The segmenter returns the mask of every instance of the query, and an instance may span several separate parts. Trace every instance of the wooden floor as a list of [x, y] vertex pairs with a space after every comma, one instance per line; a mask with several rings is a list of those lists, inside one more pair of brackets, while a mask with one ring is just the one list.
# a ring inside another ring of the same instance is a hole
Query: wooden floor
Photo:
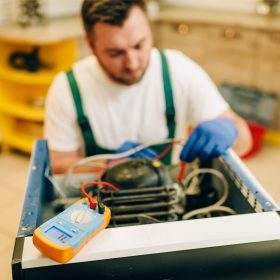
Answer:
[[[27, 155], [16, 153], [12, 153], [8, 154], [0, 154], [0, 238], [0, 280], [11, 280], [11, 263], [13, 247], [19, 221], [23, 201], [29, 166], [29, 156]], [[264, 146], [260, 153], [248, 160], [244, 161], [255, 176], [280, 206], [280, 183], [279, 179], [280, 153], [280, 149], [272, 146]]]
[[29, 156], [21, 154], [15, 154], [12, 153], [8, 154], [1, 154], [0, 157], [0, 229], [0, 279], [7, 280], [12, 280], [11, 271], [11, 263], [13, 248], [22, 206], [29, 166]]

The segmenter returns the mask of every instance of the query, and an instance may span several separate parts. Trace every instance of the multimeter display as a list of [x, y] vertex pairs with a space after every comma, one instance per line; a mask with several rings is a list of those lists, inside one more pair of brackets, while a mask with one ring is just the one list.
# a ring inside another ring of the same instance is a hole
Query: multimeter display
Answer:
[[109, 223], [111, 214], [110, 209], [105, 206], [104, 211], [99, 211], [98, 205], [95, 210], [90, 208], [87, 198], [83, 198], [71, 206], [55, 217], [46, 222], [34, 231], [33, 236], [33, 243], [42, 253], [54, 260], [61, 263], [67, 263], [73, 256], [77, 254], [80, 250], [93, 236], [106, 227]]
[[63, 243], [66, 243], [72, 236], [66, 233], [54, 226], [52, 227], [46, 231], [46, 234], [51, 237], [58, 240]]

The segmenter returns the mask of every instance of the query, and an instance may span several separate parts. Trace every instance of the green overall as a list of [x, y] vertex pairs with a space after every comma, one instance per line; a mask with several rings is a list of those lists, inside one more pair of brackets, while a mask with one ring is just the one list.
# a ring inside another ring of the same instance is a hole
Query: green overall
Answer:
[[[114, 153], [116, 151], [103, 148], [97, 145], [87, 117], [84, 113], [80, 94], [79, 89], [72, 70], [70, 70], [66, 73], [73, 97], [75, 103], [77, 115], [77, 120], [81, 130], [84, 139], [86, 156], [98, 154]], [[164, 88], [165, 98], [166, 114], [166, 118], [168, 129], [168, 138], [174, 138], [175, 132], [175, 111], [173, 99], [172, 89], [166, 56], [161, 50], [160, 54], [162, 65], [162, 73]], [[172, 149], [160, 160], [167, 164], [171, 164], [171, 159]], [[169, 145], [167, 144], [153, 146], [153, 149], [159, 153], [165, 149]]]

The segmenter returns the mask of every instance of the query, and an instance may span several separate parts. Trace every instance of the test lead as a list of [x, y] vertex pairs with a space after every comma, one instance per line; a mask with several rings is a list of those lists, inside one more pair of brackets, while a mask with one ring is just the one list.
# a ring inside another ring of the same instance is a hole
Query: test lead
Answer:
[[99, 214], [104, 214], [105, 208], [104, 203], [103, 205], [102, 199], [100, 193], [100, 189], [98, 189], [97, 195], [98, 211]]

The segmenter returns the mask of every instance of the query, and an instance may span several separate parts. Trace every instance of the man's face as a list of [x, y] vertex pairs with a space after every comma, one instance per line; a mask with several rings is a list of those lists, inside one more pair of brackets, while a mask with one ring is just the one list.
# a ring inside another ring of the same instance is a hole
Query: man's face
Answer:
[[94, 41], [91, 45], [92, 50], [104, 70], [111, 79], [125, 85], [131, 85], [140, 81], [144, 74], [149, 62], [149, 57], [152, 44], [152, 37], [150, 28], [147, 17], [141, 9], [136, 6], [131, 9], [128, 17], [122, 26], [116, 26], [100, 22], [96, 23], [92, 30]]

